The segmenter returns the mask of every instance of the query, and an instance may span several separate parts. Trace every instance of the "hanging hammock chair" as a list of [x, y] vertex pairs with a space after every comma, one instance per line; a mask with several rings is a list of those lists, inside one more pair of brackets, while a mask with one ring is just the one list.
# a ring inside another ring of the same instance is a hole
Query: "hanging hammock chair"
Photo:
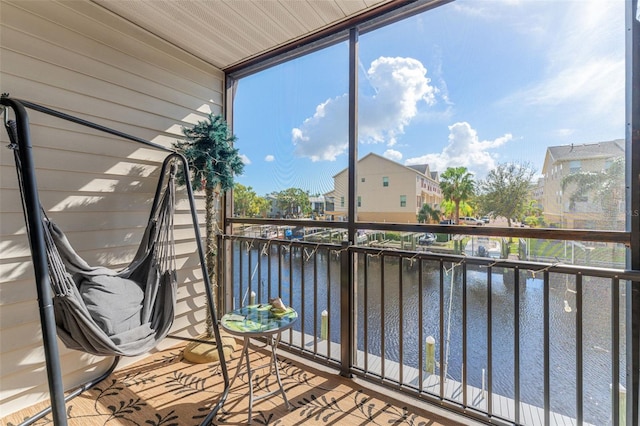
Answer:
[[[63, 232], [47, 215], [41, 207], [41, 218], [54, 305], [54, 311], [58, 336], [68, 348], [103, 356], [135, 356], [147, 352], [167, 335], [173, 322], [177, 282], [174, 254], [173, 217], [175, 205], [175, 183], [176, 165], [172, 164], [165, 190], [161, 191], [163, 176], [161, 175], [156, 196], [148, 222], [136, 254], [130, 264], [120, 272], [104, 267], [90, 266], [73, 248]], [[24, 204], [24, 184], [20, 159], [17, 153], [16, 133], [14, 124], [10, 124], [10, 139], [14, 150], [21, 196]]]
[[119, 272], [107, 268], [89, 266], [74, 250], [60, 228], [43, 214], [43, 224], [54, 299], [54, 308], [58, 335], [68, 348], [75, 349], [97, 355], [111, 355], [134, 356], [147, 352], [167, 335], [173, 322], [177, 283], [174, 256], [173, 220], [175, 175], [174, 168], [156, 211], [151, 216], [134, 259], [126, 268]]
[[[65, 402], [102, 381], [114, 370], [121, 356], [135, 356], [148, 352], [167, 336], [173, 322], [176, 300], [177, 284], [173, 228], [174, 222], [176, 173], [180, 165], [185, 177], [189, 175], [186, 159], [181, 155], [162, 146], [29, 102], [12, 99], [3, 94], [0, 98], [2, 106], [13, 108], [17, 121], [7, 119], [8, 110], [4, 109], [5, 125], [14, 154], [22, 203], [35, 271], [44, 347], [51, 401], [51, 406], [21, 424], [31, 424], [51, 411], [55, 425], [66, 425]], [[76, 252], [63, 232], [47, 215], [39, 201], [31, 148], [28, 119], [25, 107], [169, 152], [163, 163], [149, 218], [137, 251], [129, 265], [120, 271], [98, 266], [91, 266]], [[56, 334], [68, 348], [102, 356], [115, 356], [114, 362], [107, 372], [74, 390], [65, 398], [62, 383], [59, 355], [55, 341]], [[212, 318], [217, 318], [200, 235], [194, 198], [189, 179], [185, 182], [189, 200], [196, 244], [205, 283], [207, 306]], [[229, 379], [222, 344], [217, 346], [225, 387], [220, 399], [201, 424], [209, 424], [227, 397], [229, 390]], [[217, 342], [221, 341], [217, 321], [213, 321], [213, 330]]]

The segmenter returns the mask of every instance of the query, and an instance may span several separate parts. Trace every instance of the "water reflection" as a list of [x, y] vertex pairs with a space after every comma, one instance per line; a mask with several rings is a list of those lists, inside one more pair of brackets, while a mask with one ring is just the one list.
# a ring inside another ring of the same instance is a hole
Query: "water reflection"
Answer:
[[[483, 382], [483, 369], [488, 372], [488, 318], [491, 318], [491, 378], [493, 393], [515, 398], [515, 330], [519, 329], [520, 397], [523, 402], [543, 407], [543, 374], [544, 292], [542, 275], [520, 270], [517, 283], [513, 271], [494, 267], [489, 275], [487, 268], [444, 264], [442, 271], [438, 261], [399, 260], [397, 256], [376, 256], [357, 254], [356, 317], [357, 349], [366, 351], [391, 361], [418, 368], [420, 347], [424, 348], [427, 335], [436, 339], [436, 360], [440, 361], [440, 351], [444, 351], [447, 377], [462, 382], [463, 324], [463, 302], [466, 306], [467, 384], [480, 388]], [[243, 261], [237, 245], [234, 260], [234, 294], [239, 302], [250, 286], [260, 302], [276, 295], [297, 309], [302, 318], [294, 329], [312, 335], [320, 336], [320, 311], [327, 309], [330, 320], [330, 341], [340, 342], [340, 267], [339, 256], [324, 249], [309, 250], [298, 247], [243, 250]], [[583, 342], [584, 420], [600, 426], [611, 421], [611, 294], [609, 280], [583, 277]], [[574, 278], [559, 274], [550, 274], [549, 307], [551, 410], [576, 418], [576, 283]], [[624, 318], [621, 314], [620, 335], [624, 342]], [[439, 334], [443, 326], [443, 339]]]

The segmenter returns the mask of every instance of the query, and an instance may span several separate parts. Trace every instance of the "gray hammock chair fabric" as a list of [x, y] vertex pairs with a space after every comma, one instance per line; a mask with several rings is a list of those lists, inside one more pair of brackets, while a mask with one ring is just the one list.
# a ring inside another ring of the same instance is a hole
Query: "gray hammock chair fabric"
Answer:
[[77, 254], [60, 228], [43, 214], [43, 224], [54, 302], [54, 309], [58, 335], [67, 347], [98, 355], [111, 355], [134, 356], [147, 352], [167, 335], [173, 322], [177, 283], [174, 250], [173, 223], [173, 213], [175, 205], [175, 169], [172, 170], [163, 194], [151, 216], [134, 259], [126, 268], [118, 272], [102, 267], [92, 267]]

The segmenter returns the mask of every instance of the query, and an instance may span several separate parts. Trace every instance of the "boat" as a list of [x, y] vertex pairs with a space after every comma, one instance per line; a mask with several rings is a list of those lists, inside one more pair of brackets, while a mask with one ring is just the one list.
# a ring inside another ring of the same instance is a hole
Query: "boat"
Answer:
[[485, 237], [471, 237], [465, 246], [464, 252], [467, 256], [484, 257], [499, 259], [502, 257], [502, 246], [501, 241]]

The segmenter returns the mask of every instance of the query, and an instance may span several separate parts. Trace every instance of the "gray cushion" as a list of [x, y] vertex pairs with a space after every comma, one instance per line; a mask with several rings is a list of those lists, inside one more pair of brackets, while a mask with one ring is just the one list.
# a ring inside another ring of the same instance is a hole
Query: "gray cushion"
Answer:
[[138, 283], [132, 280], [116, 276], [98, 275], [96, 276], [82, 276], [79, 282], [79, 291], [88, 310], [95, 322], [107, 335], [111, 336], [131, 330], [141, 325], [141, 313], [144, 296], [144, 291]]

